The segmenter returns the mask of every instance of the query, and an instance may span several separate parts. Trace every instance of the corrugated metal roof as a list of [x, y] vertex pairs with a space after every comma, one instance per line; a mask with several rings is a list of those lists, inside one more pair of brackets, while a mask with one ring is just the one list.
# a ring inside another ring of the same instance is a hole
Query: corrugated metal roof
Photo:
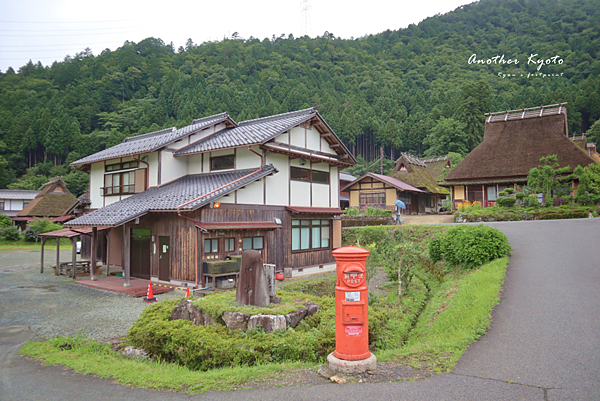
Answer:
[[357, 178], [352, 175], [348, 173], [341, 171], [340, 172], [340, 181], [344, 181], [351, 182], [355, 180]]
[[38, 195], [40, 191], [28, 190], [12, 190], [2, 189], [0, 192], [0, 199], [5, 199], [28, 200], [32, 200]]
[[313, 108], [306, 109], [262, 118], [240, 122], [237, 127], [226, 129], [207, 137], [176, 152], [174, 156], [180, 156], [197, 153], [201, 153], [221, 149], [257, 144], [262, 144], [288, 130], [317, 115], [317, 111]]
[[176, 130], [175, 127], [127, 138], [122, 143], [88, 156], [71, 163], [72, 166], [86, 164], [114, 158], [134, 155], [143, 153], [152, 152], [195, 132], [224, 121], [229, 120], [234, 123], [227, 113], [222, 113], [196, 120], [192, 124]]
[[[266, 176], [278, 172], [274, 165], [268, 165], [259, 170], [251, 169], [215, 173], [188, 175], [161, 187], [150, 189], [117, 202], [80, 217], [65, 224], [65, 226], [118, 226], [154, 210], [161, 211], [176, 211], [178, 206], [216, 190], [215, 192], [180, 209], [183, 210], [194, 210], [231, 192]], [[255, 173], [253, 176], [245, 177], [251, 173]]]

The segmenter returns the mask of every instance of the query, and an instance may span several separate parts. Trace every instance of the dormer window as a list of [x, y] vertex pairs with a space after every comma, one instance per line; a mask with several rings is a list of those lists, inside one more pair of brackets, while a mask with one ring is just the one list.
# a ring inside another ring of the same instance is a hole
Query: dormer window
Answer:
[[235, 168], [235, 157], [232, 153], [232, 155], [219, 156], [215, 157], [211, 157], [210, 162], [211, 160], [211, 171], [229, 169]]

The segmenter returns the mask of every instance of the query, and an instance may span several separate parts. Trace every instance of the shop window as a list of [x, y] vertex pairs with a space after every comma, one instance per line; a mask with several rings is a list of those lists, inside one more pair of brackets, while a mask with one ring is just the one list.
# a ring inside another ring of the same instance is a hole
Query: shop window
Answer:
[[242, 246], [243, 250], [252, 249], [259, 250], [263, 249], [263, 237], [247, 237], [242, 239]]
[[218, 239], [205, 239], [204, 242], [204, 252], [205, 254], [212, 253], [218, 253]]
[[330, 229], [330, 220], [292, 220], [292, 251], [307, 251], [323, 249], [328, 249], [330, 245], [331, 230]]

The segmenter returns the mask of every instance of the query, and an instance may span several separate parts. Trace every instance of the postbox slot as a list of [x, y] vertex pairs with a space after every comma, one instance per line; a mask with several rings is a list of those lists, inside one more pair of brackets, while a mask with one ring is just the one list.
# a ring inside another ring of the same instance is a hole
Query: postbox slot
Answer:
[[362, 324], [364, 319], [363, 314], [363, 307], [362, 303], [355, 305], [342, 305], [342, 312], [343, 324]]

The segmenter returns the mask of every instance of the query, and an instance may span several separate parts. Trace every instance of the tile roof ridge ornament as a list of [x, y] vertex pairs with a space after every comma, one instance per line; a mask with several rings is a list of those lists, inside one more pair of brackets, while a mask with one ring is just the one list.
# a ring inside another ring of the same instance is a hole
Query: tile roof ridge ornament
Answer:
[[536, 106], [534, 107], [517, 109], [486, 113], [484, 114], [487, 118], [485, 123], [506, 122], [510, 120], [534, 118], [540, 118], [552, 115], [566, 114], [567, 109], [566, 108], [567, 102], [557, 103], [558, 104]]
[[194, 119], [190, 125], [194, 125], [200, 123], [217, 118], [230, 118], [228, 112], [223, 112], [217, 114], [205, 117], [197, 118], [199, 119]]
[[255, 119], [247, 120], [239, 122], [238, 126], [242, 126], [249, 125], [269, 121], [286, 118], [292, 117], [300, 115], [305, 114], [317, 113], [317, 111], [314, 107], [310, 107], [310, 108], [284, 113], [279, 114], [271, 116], [267, 116]]

